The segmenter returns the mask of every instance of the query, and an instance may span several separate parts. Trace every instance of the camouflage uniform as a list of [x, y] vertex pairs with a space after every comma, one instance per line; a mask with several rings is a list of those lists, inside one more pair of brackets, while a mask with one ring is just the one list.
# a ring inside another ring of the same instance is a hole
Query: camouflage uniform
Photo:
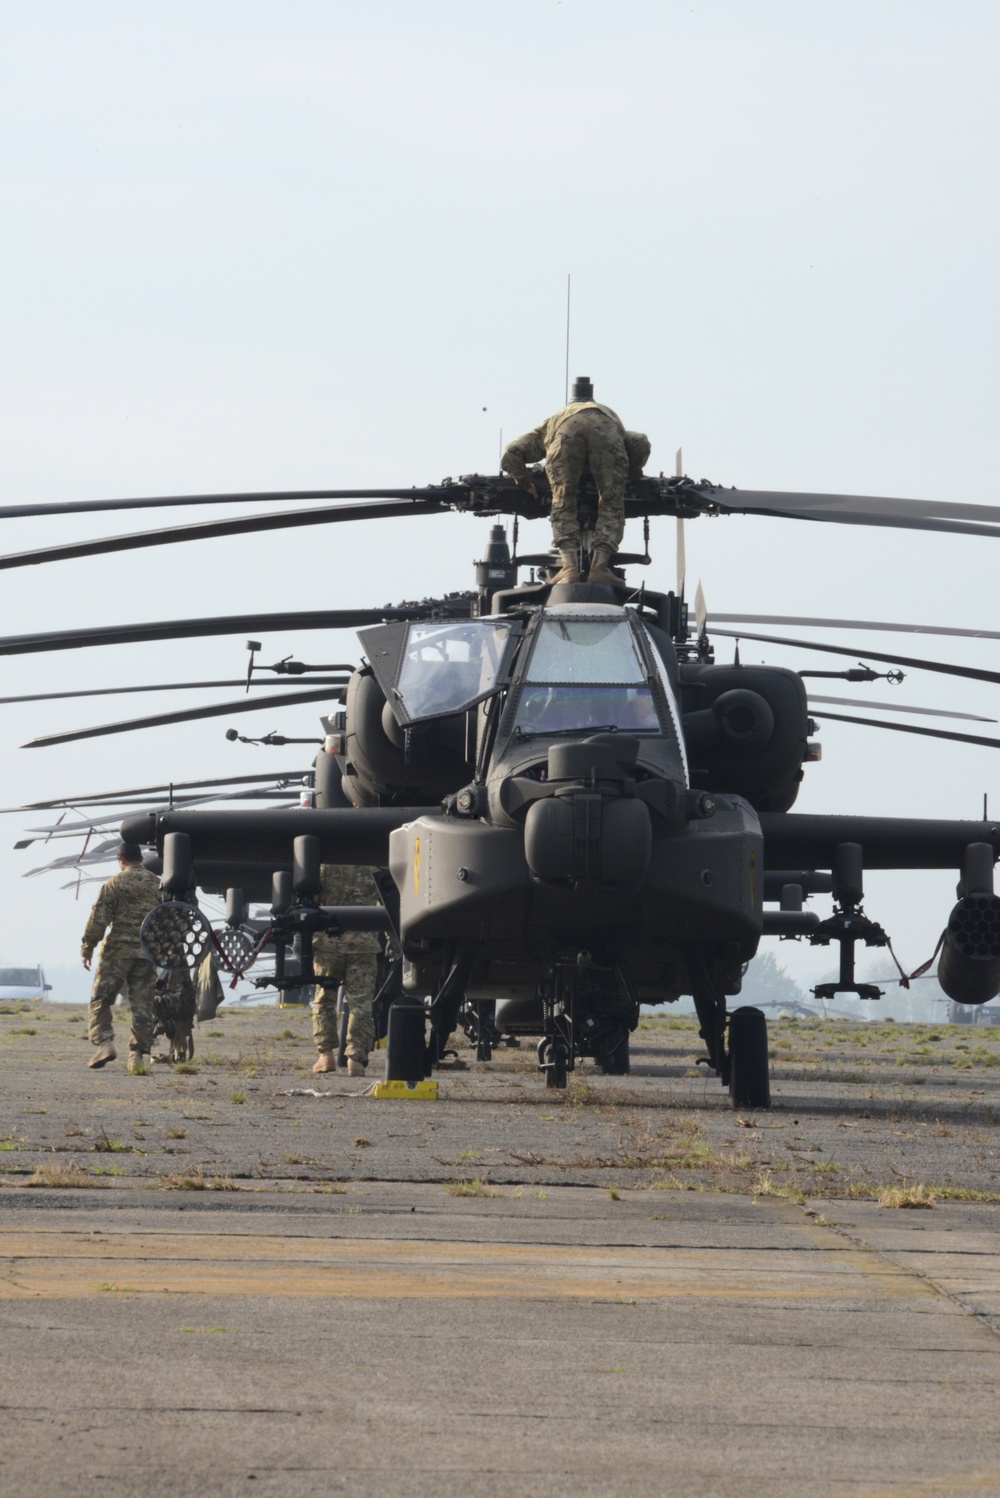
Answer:
[[157, 876], [140, 865], [130, 865], [105, 882], [88, 920], [83, 936], [81, 952], [85, 961], [89, 961], [97, 945], [104, 940], [94, 978], [89, 1009], [89, 1039], [97, 1047], [113, 1040], [112, 1007], [119, 992], [127, 995], [131, 1010], [131, 1028], [130, 1051], [149, 1053], [152, 1045], [155, 968], [142, 953], [138, 932], [146, 915], [161, 900]]
[[[329, 980], [324, 986], [317, 983], [312, 1007], [314, 1039], [319, 1053], [337, 1051], [339, 1043], [337, 1030], [336, 999], [338, 986], [343, 982], [348, 996], [349, 1012], [346, 1057], [366, 1061], [375, 1039], [372, 1005], [378, 943], [375, 932], [346, 932], [340, 937], [316, 936], [313, 943], [314, 971]], [[371, 868], [323, 864], [321, 868], [321, 904], [325, 906], [372, 905], [376, 898]]]
[[505, 448], [500, 465], [523, 487], [528, 479], [526, 464], [544, 459], [552, 493], [551, 520], [555, 545], [579, 541], [580, 531], [577, 510], [577, 486], [588, 467], [599, 490], [598, 516], [592, 543], [617, 550], [624, 532], [624, 489], [627, 478], [638, 478], [650, 453], [650, 443], [645, 434], [627, 431], [617, 414], [608, 407], [592, 401], [575, 401]]

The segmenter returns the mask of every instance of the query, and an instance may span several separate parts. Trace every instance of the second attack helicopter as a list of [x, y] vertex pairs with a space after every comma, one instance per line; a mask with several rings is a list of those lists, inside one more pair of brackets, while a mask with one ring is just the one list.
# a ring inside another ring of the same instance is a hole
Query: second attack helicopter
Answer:
[[[759, 1009], [729, 1006], [763, 934], [799, 935], [840, 948], [840, 978], [825, 991], [878, 995], [854, 976], [855, 944], [887, 945], [887, 936], [862, 910], [864, 868], [955, 868], [960, 892], [943, 940], [939, 982], [952, 999], [978, 1005], [1000, 992], [1000, 900], [992, 891], [1000, 828], [996, 823], [792, 814], [804, 766], [819, 753], [802, 675], [782, 667], [716, 664], [703, 609], [692, 625], [681, 593], [583, 583], [552, 584], [552, 555], [517, 555], [517, 518], [512, 556], [502, 525], [495, 524], [472, 591], [387, 609], [182, 621], [0, 641], [0, 654], [133, 639], [236, 633], [248, 628], [357, 626], [365, 661], [347, 677], [283, 700], [342, 700], [316, 761], [313, 806], [257, 811], [174, 809], [142, 811], [125, 819], [121, 835], [159, 852], [168, 902], [150, 916], [149, 940], [161, 960], [187, 961], [207, 940], [193, 891], [229, 891], [230, 928], [239, 928], [246, 903], [274, 885], [272, 926], [282, 942], [298, 933], [308, 982], [312, 932], [361, 925], [385, 927], [390, 944], [389, 1075], [415, 1081], [438, 1062], [461, 1015], [485, 1057], [499, 1035], [534, 1035], [547, 1084], [562, 1088], [580, 1056], [591, 1056], [605, 1072], [625, 1072], [640, 1007], [692, 995], [710, 1064], [739, 1106], [769, 1104], [766, 1022]], [[994, 507], [732, 490], [662, 475], [630, 484], [625, 513], [647, 525], [644, 553], [618, 555], [618, 569], [648, 562], [648, 518], [658, 514], [752, 513], [996, 535], [1000, 511]], [[324, 495], [361, 503], [82, 544], [108, 551], [250, 529], [452, 509], [488, 516], [544, 515], [549, 490], [540, 470], [531, 496], [504, 477], [470, 475], [429, 489]], [[377, 907], [325, 912], [318, 904], [319, 862], [380, 865]], [[596, 517], [596, 492], [586, 475], [580, 493], [585, 549]], [[825, 922], [803, 907], [808, 894], [827, 889], [835, 896], [834, 914]], [[287, 677], [334, 669], [284, 662], [274, 669]], [[182, 713], [103, 727], [105, 733], [186, 716]], [[80, 545], [21, 555], [40, 560], [80, 553]], [[997, 674], [958, 667], [959, 674], [997, 680]]]

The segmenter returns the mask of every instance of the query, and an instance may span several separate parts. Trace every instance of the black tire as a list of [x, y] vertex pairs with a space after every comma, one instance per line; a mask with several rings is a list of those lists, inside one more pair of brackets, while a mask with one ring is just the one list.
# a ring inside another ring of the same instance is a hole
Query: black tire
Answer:
[[386, 1081], [421, 1082], [426, 1074], [427, 1047], [426, 1042], [426, 1011], [422, 1003], [403, 1000], [395, 1000], [389, 1011], [386, 1050]]
[[730, 1064], [729, 1092], [733, 1107], [760, 1110], [769, 1109], [771, 1105], [766, 1018], [762, 1011], [756, 1008], [745, 1006], [734, 1011], [729, 1020], [729, 1050]]
[[627, 1075], [630, 1070], [630, 1059], [629, 1036], [626, 1031], [609, 1050], [599, 1055], [595, 1058], [600, 1071], [605, 1075]]
[[549, 1065], [546, 1070], [546, 1088], [566, 1089], [568, 1079], [568, 1067], [566, 1054], [562, 1047], [554, 1046], [552, 1052]]

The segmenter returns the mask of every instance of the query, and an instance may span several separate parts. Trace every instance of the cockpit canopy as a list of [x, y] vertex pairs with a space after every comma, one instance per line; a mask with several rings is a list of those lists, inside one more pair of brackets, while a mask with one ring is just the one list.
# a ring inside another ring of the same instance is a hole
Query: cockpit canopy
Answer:
[[392, 623], [358, 633], [380, 686], [398, 721], [404, 726], [462, 712], [495, 693], [506, 681], [513, 639], [521, 633], [519, 621], [489, 617], [475, 620]]
[[500, 735], [528, 738], [612, 730], [672, 740], [683, 764], [685, 747], [669, 667], [636, 611], [608, 605], [565, 605], [536, 613], [530, 617], [490, 616], [481, 619], [395, 622], [358, 633], [384, 697], [401, 727], [460, 714], [510, 686]]

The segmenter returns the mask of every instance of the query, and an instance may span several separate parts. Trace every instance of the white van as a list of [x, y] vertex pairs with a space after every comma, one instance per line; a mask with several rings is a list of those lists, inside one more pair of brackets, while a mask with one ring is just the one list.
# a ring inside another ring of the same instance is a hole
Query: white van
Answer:
[[45, 982], [42, 966], [29, 967], [0, 967], [0, 1000], [42, 1000], [47, 992], [51, 992], [51, 986]]

